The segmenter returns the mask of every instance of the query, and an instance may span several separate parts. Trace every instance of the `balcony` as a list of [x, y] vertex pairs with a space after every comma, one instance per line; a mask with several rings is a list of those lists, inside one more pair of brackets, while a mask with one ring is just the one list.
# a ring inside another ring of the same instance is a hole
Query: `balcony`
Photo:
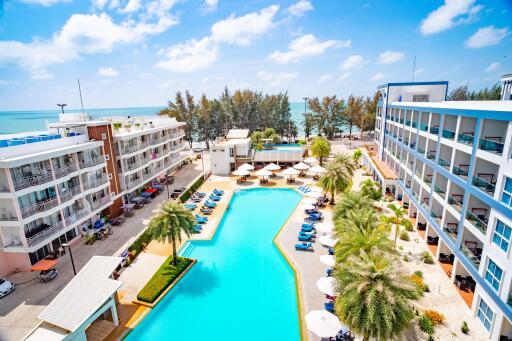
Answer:
[[479, 255], [477, 250], [473, 248], [472, 249], [468, 248], [469, 247], [462, 243], [460, 249], [462, 252], [470, 262], [474, 265], [476, 269], [478, 269], [480, 264], [481, 258], [481, 252]]
[[66, 202], [72, 199], [76, 196], [80, 194], [81, 190], [80, 186], [76, 186], [74, 187], [69, 189], [63, 190], [65, 189], [59, 189], [60, 196], [61, 202]]
[[466, 213], [466, 219], [481, 232], [485, 235], [486, 234], [487, 226], [487, 222], [483, 220], [469, 210]]
[[445, 198], [445, 194], [446, 194], [445, 190], [444, 190], [438, 186], [436, 184], [434, 187], [434, 191], [439, 194], [442, 198]]
[[432, 175], [428, 174], [429, 175], [425, 175], [423, 178], [423, 181], [428, 184], [430, 184], [432, 181]]
[[20, 209], [22, 217], [25, 218], [38, 213], [44, 212], [50, 209], [55, 207], [59, 204], [58, 201], [57, 196], [53, 198], [39, 202], [31, 206], [25, 207], [24, 207]]
[[448, 161], [444, 160], [441, 158], [439, 158], [438, 163], [441, 166], [447, 169], [451, 168], [450, 167], [450, 163]]
[[106, 196], [102, 198], [101, 199], [94, 202], [90, 203], [91, 209], [93, 211], [105, 205], [111, 201], [110, 197], [108, 196]]
[[428, 132], [428, 125], [423, 123], [422, 122], [419, 126], [419, 129], [426, 132], [427, 130]]
[[459, 133], [458, 136], [457, 141], [459, 142], [467, 145], [472, 146], [474, 141], [474, 136], [467, 134]]
[[137, 178], [139, 179], [133, 179], [127, 180], [125, 184], [126, 188], [127, 189], [131, 189], [142, 183], [142, 178]]
[[135, 162], [131, 163], [127, 163], [126, 166], [126, 170], [129, 171], [137, 168], [141, 165], [139, 163]]
[[78, 170], [78, 168], [76, 164], [72, 164], [61, 168], [54, 168], [55, 179], [56, 178], [61, 178], [65, 176]]
[[151, 178], [151, 177], [155, 174], [151, 171], [148, 172], [143, 174], [143, 179], [146, 180]]
[[17, 221], [18, 219], [15, 212], [14, 211], [8, 210], [3, 209], [2, 211], [3, 211], [0, 215], [0, 221]]
[[441, 216], [432, 210], [431, 212], [430, 210], [430, 215], [437, 223], [439, 227], [441, 223]]
[[439, 130], [440, 130], [438, 126], [433, 126], [435, 127], [431, 127], [429, 131], [430, 133], [435, 135], [439, 134]]
[[82, 208], [82, 209], [65, 218], [65, 222], [68, 227], [75, 223], [81, 219], [87, 216], [90, 212], [87, 208]]
[[470, 165], [460, 165], [458, 166], [454, 166], [453, 169], [453, 174], [457, 175], [461, 177], [467, 178], [468, 174], [469, 174], [467, 170], [462, 168], [463, 167], [467, 168]]
[[129, 154], [139, 150], [140, 149], [139, 145], [135, 144], [133, 145], [129, 145], [124, 147], [123, 150], [123, 154]]
[[442, 137], [447, 139], [454, 140], [455, 138], [455, 132], [453, 131], [447, 130], [443, 130], [442, 133]]
[[[493, 153], [500, 155], [503, 153], [504, 144], [502, 143], [493, 141], [493, 140], [481, 138], [479, 141], [479, 149]], [[495, 138], [500, 140], [502, 140], [499, 138]]]
[[434, 151], [428, 151], [427, 154], [427, 159], [432, 160], [434, 160], [436, 156], [436, 152]]
[[31, 176], [15, 180], [13, 182], [15, 190], [20, 190], [33, 186], [35, 186], [47, 183], [53, 180], [53, 176], [50, 172], [42, 174], [33, 176]]
[[49, 238], [64, 230], [64, 225], [63, 221], [60, 221], [55, 224], [32, 236], [28, 237], [27, 238], [27, 243], [29, 247], [31, 247], [39, 244], [43, 242]]
[[454, 207], [458, 212], [461, 212], [463, 204], [463, 196], [458, 194], [454, 194], [452, 195], [448, 195], [448, 203]]
[[457, 224], [455, 223], [448, 223], [443, 227], [443, 231], [454, 241], [457, 239]]
[[95, 166], [105, 162], [105, 160], [103, 156], [99, 157], [93, 158], [89, 158], [81, 160], [80, 164], [80, 168], [82, 169]]
[[150, 145], [150, 141], [148, 140], [144, 140], [146, 141], [141, 141], [140, 144], [140, 148], [142, 149], [148, 147]]
[[108, 178], [105, 174], [101, 176], [96, 178], [96, 179], [89, 180], [86, 182], [84, 182], [84, 190], [88, 190], [89, 189], [98, 187], [107, 183], [108, 182]]
[[495, 184], [493, 184], [477, 176], [473, 176], [472, 181], [472, 185], [487, 193], [492, 196], [493, 194], [494, 196], [495, 188]]

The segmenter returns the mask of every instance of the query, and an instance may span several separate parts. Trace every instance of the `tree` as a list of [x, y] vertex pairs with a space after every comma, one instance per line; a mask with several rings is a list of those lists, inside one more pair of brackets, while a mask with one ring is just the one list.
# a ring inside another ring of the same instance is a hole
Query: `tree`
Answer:
[[329, 156], [331, 149], [331, 148], [330, 144], [328, 140], [322, 137], [317, 137], [313, 140], [312, 144], [311, 149], [313, 156], [318, 157], [321, 167], [323, 164], [323, 158]]
[[260, 131], [254, 131], [251, 135], [251, 142], [254, 144], [258, 144], [262, 143], [263, 135], [264, 134]]
[[375, 201], [380, 200], [382, 197], [382, 192], [380, 187], [378, 183], [371, 180], [372, 179], [367, 179], [360, 184], [360, 190], [362, 194], [370, 198]]
[[180, 91], [176, 92], [175, 98], [175, 102], [169, 101], [166, 108], [162, 109], [159, 113], [159, 115], [166, 115], [175, 118], [177, 121], [186, 123], [185, 130], [185, 138], [189, 143], [190, 146], [192, 146], [193, 136], [196, 131], [197, 126], [196, 123], [196, 113], [194, 101], [193, 97], [187, 89], [185, 92], [185, 99]]
[[381, 221], [385, 224], [391, 225], [395, 227], [394, 236], [394, 243], [396, 248], [397, 239], [400, 232], [402, 226], [406, 227], [411, 225], [409, 218], [404, 218], [406, 211], [402, 206], [398, 206], [391, 204], [387, 207], [393, 212], [393, 216], [389, 216], [381, 215]]
[[448, 97], [449, 100], [454, 101], [463, 101], [468, 100], [470, 95], [469, 93], [468, 86], [466, 85], [462, 85], [450, 91], [450, 93]]
[[304, 116], [304, 119], [302, 123], [305, 135], [307, 141], [312, 133], [313, 128], [315, 124], [313, 115], [310, 113], [306, 113], [302, 116]]
[[335, 194], [341, 191], [345, 191], [350, 186], [355, 168], [353, 162], [348, 154], [337, 154], [332, 162], [327, 165], [326, 172], [319, 180], [319, 184], [325, 191], [330, 192], [331, 199], [329, 204], [334, 205], [335, 201]]
[[370, 131], [374, 130], [376, 121], [376, 117], [377, 107], [380, 95], [377, 91], [373, 97], [366, 97], [363, 103], [363, 112], [359, 116], [359, 120], [355, 122], [357, 126], [360, 130], [360, 138], [363, 139], [363, 133], [366, 131]]
[[206, 144], [206, 148], [209, 149], [209, 140], [216, 135], [213, 128], [213, 120], [215, 116], [213, 112], [213, 108], [212, 103], [208, 100], [204, 94], [203, 94], [200, 100], [198, 109], [197, 110], [197, 119], [198, 133], [200, 137]]
[[336, 96], [326, 96], [321, 101], [316, 97], [308, 100], [309, 109], [313, 112], [314, 119], [316, 123], [319, 134], [325, 134], [329, 139], [333, 138], [335, 133], [340, 130], [343, 120], [343, 113], [345, 109], [344, 101], [336, 99]]
[[188, 237], [192, 234], [195, 223], [194, 217], [190, 211], [185, 209], [182, 205], [170, 201], [166, 201], [160, 208], [158, 212], [151, 219], [149, 223], [147, 232], [149, 235], [151, 240], [156, 240], [160, 242], [169, 242], [172, 244], [173, 258], [173, 264], [177, 266], [177, 242], [181, 242], [183, 233]]
[[352, 209], [357, 210], [361, 209], [370, 210], [372, 209], [373, 200], [365, 196], [362, 192], [351, 191], [349, 192], [343, 193], [339, 202], [335, 207], [333, 216], [335, 223], [341, 222], [345, 219], [347, 219], [347, 215]]
[[349, 128], [349, 133], [350, 139], [352, 136], [352, 130], [354, 125], [361, 121], [361, 117], [364, 113], [363, 102], [363, 98], [351, 95], [350, 95], [347, 101], [347, 106], [344, 112], [344, 121], [348, 124]]
[[336, 313], [342, 322], [355, 333], [363, 336], [363, 340], [374, 338], [378, 340], [390, 340], [399, 335], [408, 327], [415, 316], [411, 301], [420, 298], [416, 285], [409, 280], [404, 274], [397, 269], [394, 263], [390, 262], [384, 253], [375, 251], [368, 253], [361, 251], [358, 256], [350, 256], [345, 263], [338, 266], [334, 274], [338, 294], [335, 306]]

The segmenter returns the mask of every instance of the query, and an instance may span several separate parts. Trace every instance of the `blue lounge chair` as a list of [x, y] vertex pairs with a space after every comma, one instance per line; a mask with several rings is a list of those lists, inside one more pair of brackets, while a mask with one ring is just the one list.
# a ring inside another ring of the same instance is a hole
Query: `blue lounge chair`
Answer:
[[299, 233], [298, 240], [301, 241], [311, 241], [313, 237], [312, 235], [300, 235]]
[[224, 191], [222, 190], [214, 189], [213, 192], [214, 194], [219, 195], [223, 195], [224, 193]]
[[193, 233], [200, 233], [202, 230], [202, 226], [198, 224], [194, 225], [193, 229]]
[[314, 238], [315, 236], [314, 234], [302, 231], [300, 231], [299, 234], [299, 236], [309, 237]]
[[309, 214], [308, 219], [310, 220], [317, 221], [323, 219], [323, 217], [321, 213], [316, 213], [318, 214], [312, 213], [314, 214]]
[[328, 250], [328, 254], [330, 255], [334, 255], [334, 249], [333, 248], [329, 248]]
[[324, 303], [325, 309], [326, 310], [332, 313], [334, 312], [334, 302], [331, 301]]
[[314, 229], [314, 223], [302, 223], [302, 226], [301, 227], [305, 228], [309, 228]]
[[196, 196], [203, 197], [207, 194], [206, 193], [202, 192], [201, 192], [196, 192], [192, 195]]
[[307, 251], [313, 251], [312, 244], [312, 243], [307, 242], [309, 243], [305, 243], [295, 244], [295, 248], [296, 250]]
[[210, 215], [212, 212], [210, 209], [202, 208], [200, 210], [201, 213], [206, 215]]
[[328, 268], [327, 267], [326, 272], [327, 277], [331, 277], [332, 275], [333, 270], [332, 268]]
[[200, 223], [206, 223], [208, 220], [208, 218], [203, 216], [201, 216], [197, 214], [195, 216], [197, 222]]
[[209, 200], [210, 199], [214, 201], [218, 201], [222, 198], [219, 196], [214, 196], [213, 194], [209, 196]]
[[306, 232], [311, 232], [315, 231], [314, 228], [303, 227], [302, 226], [301, 231]]
[[318, 214], [319, 212], [316, 208], [314, 209], [306, 209], [305, 212], [307, 214]]
[[210, 208], [212, 208], [216, 207], [217, 204], [215, 202], [211, 202], [207, 200], [206, 199], [204, 205]]

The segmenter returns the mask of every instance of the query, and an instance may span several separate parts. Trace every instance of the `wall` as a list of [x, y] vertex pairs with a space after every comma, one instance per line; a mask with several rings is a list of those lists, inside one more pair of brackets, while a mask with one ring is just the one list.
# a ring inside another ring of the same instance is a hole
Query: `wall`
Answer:
[[28, 254], [22, 253], [7, 253], [0, 250], [0, 277], [3, 277], [12, 272], [18, 267], [21, 271], [29, 271], [31, 266], [29, 261]]
[[210, 155], [210, 166], [212, 174], [219, 175], [225, 175], [229, 174], [231, 169], [230, 164], [231, 164], [229, 154], [229, 146], [214, 146], [216, 147], [211, 147], [209, 155]]

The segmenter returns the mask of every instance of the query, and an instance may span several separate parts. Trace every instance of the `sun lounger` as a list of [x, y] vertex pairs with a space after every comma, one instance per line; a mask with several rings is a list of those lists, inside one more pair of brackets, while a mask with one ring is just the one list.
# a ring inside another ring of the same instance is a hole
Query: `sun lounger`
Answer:
[[321, 213], [316, 213], [318, 214], [312, 213], [314, 214], [309, 214], [307, 218], [307, 219], [311, 220], [316, 221], [323, 219], [323, 217]]
[[333, 269], [331, 268], [327, 268], [326, 271], [326, 275], [327, 277], [331, 277], [332, 275]]
[[333, 311], [334, 313], [334, 303], [333, 301], [329, 301], [329, 302], [324, 303], [325, 309], [326, 310], [332, 313]]
[[295, 244], [295, 248], [296, 250], [307, 251], [313, 251], [312, 244], [312, 243], [307, 242], [309, 243], [305, 243]]
[[328, 254], [330, 255], [334, 255], [334, 249], [333, 248], [329, 248], [328, 250]]
[[188, 204], [190, 205], [185, 204], [184, 206], [186, 209], [193, 210], [198, 206], [194, 204]]
[[304, 236], [314, 238], [315, 236], [315, 234], [310, 232], [300, 231], [299, 234], [299, 236]]
[[303, 235], [299, 234], [298, 239], [300, 241], [311, 241], [313, 237], [312, 235]]
[[202, 226], [198, 224], [196, 224], [195, 226], [194, 224], [193, 231], [195, 233], [200, 233], [202, 230]]
[[306, 227], [301, 227], [301, 231], [306, 232], [311, 232], [315, 231], [314, 228]]
[[204, 192], [195, 192], [193, 195], [197, 196], [202, 197], [206, 196], [206, 193]]
[[320, 212], [316, 209], [306, 209], [305, 212], [307, 214], [317, 214]]
[[222, 190], [214, 189], [213, 192], [214, 194], [219, 195], [223, 195], [224, 193], [224, 191]]
[[211, 202], [207, 200], [206, 199], [204, 205], [210, 208], [212, 208], [216, 207], [217, 204], [215, 202]]
[[209, 215], [213, 212], [211, 210], [207, 209], [201, 208], [200, 212], [203, 214], [208, 215]]
[[209, 196], [209, 200], [210, 199], [214, 201], [218, 201], [222, 198], [219, 196], [214, 196], [213, 194]]
[[314, 223], [302, 223], [302, 226], [300, 227], [306, 228], [310, 228], [314, 229]]
[[197, 214], [195, 216], [197, 222], [200, 223], [206, 223], [208, 220], [208, 218], [203, 216], [201, 216]]

